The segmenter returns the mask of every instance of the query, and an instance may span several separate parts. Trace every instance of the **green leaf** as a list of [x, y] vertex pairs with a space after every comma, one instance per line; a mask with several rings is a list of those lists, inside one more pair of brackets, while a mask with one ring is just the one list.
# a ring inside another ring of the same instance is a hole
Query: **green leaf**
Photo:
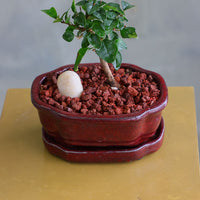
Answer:
[[89, 14], [92, 9], [93, 5], [93, 2], [89, 2], [85, 4], [87, 14]]
[[113, 32], [110, 32], [109, 36], [110, 40], [114, 40], [118, 39], [119, 36], [118, 35], [116, 32], [112, 31]]
[[71, 10], [75, 13], [77, 13], [76, 7], [75, 0], [72, 1]]
[[123, 28], [120, 32], [122, 37], [125, 38], [137, 38], [137, 35], [134, 27], [127, 27]]
[[124, 23], [122, 21], [118, 20], [118, 24], [117, 24], [116, 28], [120, 30], [124, 28]]
[[104, 60], [109, 63], [112, 63], [115, 59], [118, 51], [117, 46], [114, 42], [114, 41], [106, 39], [104, 39], [102, 43], [101, 48], [98, 50], [96, 50], [97, 55]]
[[126, 21], [124, 22], [128, 22], [128, 19], [124, 16], [120, 16], [118, 19], [123, 22]]
[[109, 19], [115, 19], [119, 14], [114, 11], [107, 11], [106, 13], [106, 17]]
[[91, 21], [98, 19], [94, 16], [92, 15], [88, 15], [90, 16], [87, 16], [87, 21], [93, 22]]
[[95, 4], [90, 11], [89, 14], [93, 14], [92, 13], [99, 10], [100, 8], [101, 7], [97, 4]]
[[82, 48], [87, 48], [89, 45], [90, 44], [88, 40], [88, 35], [87, 32], [84, 36], [81, 44]]
[[55, 8], [53, 7], [49, 8], [51, 9], [41, 10], [41, 11], [45, 13], [51, 17], [55, 19], [57, 18], [57, 12]]
[[89, 17], [86, 21], [85, 26], [86, 29], [91, 29], [93, 24], [93, 21], [92, 20], [94, 19], [90, 18], [89, 20]]
[[85, 16], [83, 12], [80, 12], [74, 16], [74, 23], [77, 25], [85, 26], [86, 20]]
[[86, 8], [86, 12], [90, 15], [94, 12], [98, 10], [100, 9], [98, 8], [100, 8], [98, 4], [94, 4], [93, 2], [89, 2], [85, 4]]
[[103, 8], [106, 10], [112, 10], [117, 12], [123, 15], [125, 14], [122, 9], [121, 9], [119, 4], [115, 3], [110, 3], [106, 4]]
[[119, 37], [119, 38], [115, 40], [115, 44], [117, 45], [119, 51], [125, 49], [127, 49], [127, 46], [125, 42]]
[[61, 22], [62, 21], [62, 17], [61, 19], [58, 15], [57, 18], [52, 22], [54, 23]]
[[109, 29], [111, 30], [117, 27], [117, 26], [119, 22], [118, 18], [117, 20], [116, 18], [115, 21], [114, 19], [110, 25], [110, 28]]
[[86, 0], [82, 0], [76, 3], [77, 6], [82, 6], [86, 4]]
[[63, 17], [64, 15], [64, 19], [65, 23], [70, 23], [70, 15], [68, 15], [69, 9], [68, 10], [68, 11], [64, 13]]
[[120, 52], [118, 50], [116, 57], [116, 58], [113, 63], [112, 63], [115, 69], [118, 70], [120, 68], [122, 61], [122, 57]]
[[101, 7], [102, 7], [107, 4], [106, 2], [102, 1], [97, 1], [96, 4]]
[[65, 19], [65, 23], [70, 23], [70, 16], [67, 16], [66, 14]]
[[92, 28], [93, 31], [100, 37], [105, 37], [105, 28], [102, 22], [100, 21], [95, 20], [93, 23]]
[[134, 7], [136, 6], [132, 5], [129, 3], [125, 1], [122, 1], [121, 3], [123, 11], [124, 10], [125, 10], [129, 9], [133, 7]]
[[104, 21], [104, 25], [106, 30], [106, 34], [110, 34], [111, 30], [112, 32], [114, 28], [116, 28], [119, 22], [118, 19], [113, 20], [109, 19], [105, 19]]
[[85, 6], [88, 1], [86, 0], [82, 0], [77, 3], [75, 4], [78, 6], [82, 7], [83, 10], [86, 11], [86, 6]]
[[101, 41], [100, 37], [96, 34], [92, 34], [88, 35], [88, 40], [91, 45], [96, 49], [99, 49], [101, 46]]
[[87, 52], [88, 48], [80, 48], [77, 54], [77, 55], [74, 67], [74, 71], [78, 71], [78, 66], [80, 63], [82, 59], [86, 52]]
[[79, 30], [76, 35], [78, 36], [76, 37], [80, 37], [83, 36], [83, 31]]
[[63, 35], [64, 36], [62, 36], [65, 41], [70, 42], [74, 39], [74, 32], [73, 34], [74, 27], [70, 26], [65, 30], [65, 31]]
[[106, 13], [104, 9], [102, 8], [101, 7], [98, 11], [94, 12], [93, 13], [92, 15], [99, 19], [103, 21], [106, 19]]
[[127, 22], [128, 22], [127, 18], [123, 16], [119, 16], [121, 17], [118, 17], [119, 22], [116, 28], [120, 30], [124, 28], [124, 21]]
[[104, 26], [106, 30], [109, 30], [110, 28], [110, 26], [113, 21], [114, 20], [109, 19], [105, 19], [104, 22]]
[[66, 14], [67, 14], [69, 10], [65, 12], [64, 12], [60, 18], [63, 19]]

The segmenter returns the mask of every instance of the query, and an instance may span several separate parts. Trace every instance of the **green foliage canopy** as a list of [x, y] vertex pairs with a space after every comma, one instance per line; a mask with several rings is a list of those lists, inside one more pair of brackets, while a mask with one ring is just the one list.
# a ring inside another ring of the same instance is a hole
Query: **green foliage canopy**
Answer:
[[129, 3], [121, 0], [121, 5], [116, 3], [107, 3], [103, 1], [97, 0], [82, 0], [76, 3], [74, 0], [72, 2], [71, 8], [65, 12], [60, 16], [54, 7], [42, 11], [54, 19], [53, 23], [59, 22], [68, 25], [62, 37], [65, 41], [70, 42], [74, 39], [75, 36], [82, 39], [81, 47], [78, 52], [74, 67], [74, 70], [77, 71], [80, 63], [83, 57], [88, 50], [92, 50], [96, 52], [97, 55], [108, 63], [112, 63], [116, 70], [120, 68], [122, 61], [122, 57], [120, 51], [127, 48], [126, 44], [122, 38], [138, 38], [134, 27], [128, 27], [124, 24], [129, 21], [125, 16], [125, 11], [135, 6]]

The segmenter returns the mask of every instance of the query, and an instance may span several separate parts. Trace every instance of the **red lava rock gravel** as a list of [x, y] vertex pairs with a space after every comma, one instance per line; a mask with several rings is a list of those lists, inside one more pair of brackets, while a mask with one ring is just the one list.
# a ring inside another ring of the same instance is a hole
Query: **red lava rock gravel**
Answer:
[[49, 74], [46, 78], [41, 85], [40, 92], [40, 99], [46, 103], [50, 105], [70, 113], [78, 113], [96, 115], [109, 115], [128, 114], [146, 108], [150, 106], [156, 102], [160, 95], [160, 91], [157, 84], [151, 75], [148, 75], [144, 73], [132, 71], [131, 69], [126, 68], [122, 68], [117, 71], [111, 66], [111, 70], [115, 78], [120, 84], [121, 86], [119, 90], [112, 90], [110, 86], [107, 82], [107, 79], [99, 64], [92, 67], [81, 67], [78, 72], [82, 82], [84, 90], [80, 98], [74, 98], [63, 96], [59, 93], [57, 86], [57, 78], [59, 74]]

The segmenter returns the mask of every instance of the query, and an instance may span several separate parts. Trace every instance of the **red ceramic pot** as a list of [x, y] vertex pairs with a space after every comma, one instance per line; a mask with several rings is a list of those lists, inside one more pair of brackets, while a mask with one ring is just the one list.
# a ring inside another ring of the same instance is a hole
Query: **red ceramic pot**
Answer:
[[[56, 144], [59, 144], [63, 146], [69, 145], [82, 146], [107, 147], [112, 146], [134, 146], [144, 144], [148, 139], [153, 137], [161, 122], [161, 112], [167, 106], [168, 92], [164, 79], [158, 74], [154, 72], [146, 70], [132, 64], [123, 63], [122, 68], [130, 68], [136, 71], [143, 72], [147, 74], [152, 75], [158, 84], [161, 92], [159, 100], [150, 107], [134, 113], [130, 114], [113, 115], [101, 116], [77, 114], [72, 114], [49, 105], [40, 100], [39, 96], [40, 86], [47, 76], [47, 73], [40, 75], [33, 81], [31, 92], [32, 104], [37, 108], [42, 126], [45, 133], [52, 137]], [[73, 65], [66, 65], [48, 73], [56, 72], [59, 73], [73, 67]], [[82, 64], [79, 66], [90, 66], [95, 64]]]
[[43, 130], [43, 141], [48, 151], [54, 155], [58, 156], [64, 159], [65, 160], [73, 162], [94, 163], [105, 163], [122, 162], [126, 162], [140, 159], [144, 156], [154, 152], [158, 150], [161, 146], [163, 141], [164, 133], [164, 121], [165, 120], [161, 119], [161, 122], [154, 136], [154, 137], [149, 138], [148, 141], [140, 145], [129, 147], [92, 147], [70, 146], [63, 146], [58, 143], [55, 142], [54, 139], [47, 134]]

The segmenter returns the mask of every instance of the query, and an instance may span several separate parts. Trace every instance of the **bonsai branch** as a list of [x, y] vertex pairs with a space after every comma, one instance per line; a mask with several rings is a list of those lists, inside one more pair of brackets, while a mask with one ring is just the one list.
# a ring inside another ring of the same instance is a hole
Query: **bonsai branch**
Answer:
[[111, 86], [111, 87], [115, 87], [119, 89], [120, 88], [120, 84], [115, 80], [113, 75], [107, 62], [101, 58], [100, 57], [100, 62], [105, 74], [106, 75]]
[[66, 24], [70, 26], [73, 26], [74, 28], [83, 32], [86, 31], [86, 28], [80, 27], [78, 26], [77, 28], [77, 26], [73, 24], [67, 23], [65, 21], [61, 21], [62, 24]]

